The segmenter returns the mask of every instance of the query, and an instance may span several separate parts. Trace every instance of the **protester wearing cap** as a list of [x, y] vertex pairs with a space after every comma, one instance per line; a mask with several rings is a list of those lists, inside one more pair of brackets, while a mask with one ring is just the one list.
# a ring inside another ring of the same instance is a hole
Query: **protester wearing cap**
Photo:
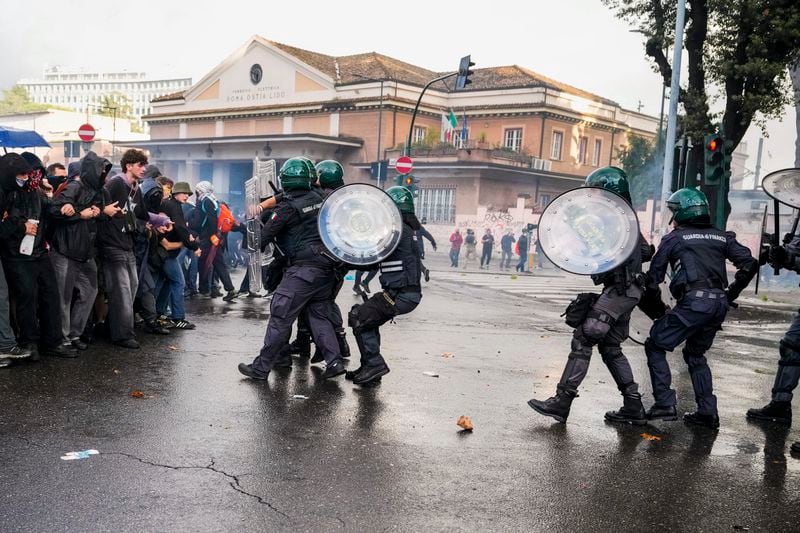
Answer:
[[[185, 319], [184, 298], [185, 281], [180, 259], [183, 248], [197, 255], [199, 251], [199, 245], [195, 239], [190, 233], [183, 213], [182, 206], [193, 193], [188, 182], [177, 182], [172, 187], [171, 196], [161, 202], [161, 212], [170, 217], [173, 223], [173, 229], [160, 239], [160, 243], [167, 251], [167, 257], [164, 262], [156, 284], [157, 308], [159, 315], [168, 316], [172, 326], [177, 329], [194, 329], [195, 325]], [[169, 316], [167, 308], [171, 310]]]

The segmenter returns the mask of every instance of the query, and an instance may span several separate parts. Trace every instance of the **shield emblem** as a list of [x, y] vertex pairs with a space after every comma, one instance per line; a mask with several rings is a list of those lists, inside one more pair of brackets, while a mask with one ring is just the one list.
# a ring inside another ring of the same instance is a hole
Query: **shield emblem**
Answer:
[[600, 274], [612, 270], [626, 261], [634, 251], [638, 250], [639, 228], [636, 213], [624, 198], [612, 192], [597, 187], [580, 187], [566, 192], [555, 198], [545, 209], [541, 216], [538, 227], [538, 240], [542, 250], [549, 260], [561, 269], [575, 274], [586, 275]]
[[327, 197], [320, 210], [318, 221], [319, 232], [324, 245], [335, 258], [348, 264], [360, 266], [378, 263], [393, 253], [399, 243], [402, 231], [402, 217], [395, 203], [383, 190], [369, 184], [350, 184], [336, 189]]

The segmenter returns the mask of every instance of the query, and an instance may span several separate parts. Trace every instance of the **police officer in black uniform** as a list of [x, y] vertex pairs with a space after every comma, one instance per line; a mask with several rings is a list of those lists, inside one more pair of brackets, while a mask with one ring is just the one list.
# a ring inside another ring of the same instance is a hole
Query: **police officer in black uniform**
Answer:
[[[800, 379], [800, 311], [797, 312], [792, 323], [780, 342], [779, 352], [780, 357], [772, 391], [772, 397], [770, 402], [762, 408], [752, 408], [747, 411], [747, 419], [773, 422], [784, 425], [791, 425], [792, 416], [791, 403], [794, 390], [797, 386]], [[769, 252], [768, 259], [771, 266], [781, 269], [788, 269], [800, 273], [800, 236], [794, 236], [786, 246], [771, 246]], [[800, 442], [795, 442], [790, 449], [795, 453], [800, 453]]]
[[409, 189], [401, 186], [393, 186], [386, 191], [398, 207], [403, 218], [403, 226], [400, 240], [396, 250], [379, 265], [382, 291], [375, 294], [363, 304], [353, 306], [348, 316], [348, 322], [352, 329], [361, 354], [361, 365], [357, 370], [347, 372], [346, 379], [351, 379], [355, 384], [368, 385], [378, 382], [390, 370], [380, 352], [380, 336], [379, 327], [396, 316], [409, 313], [417, 307], [422, 298], [420, 282], [422, 266], [415, 234], [422, 226], [414, 214], [413, 195]]
[[[684, 188], [672, 194], [666, 203], [673, 215], [671, 222], [674, 229], [664, 236], [652, 261], [648, 275], [648, 291], [655, 291], [665, 278], [667, 267], [671, 267], [673, 274], [669, 289], [677, 301], [675, 307], [655, 322], [651, 328], [645, 347], [655, 403], [647, 412], [648, 419], [677, 420], [675, 391], [671, 387], [671, 373], [666, 358], [666, 351], [671, 351], [686, 340], [683, 355], [688, 366], [697, 404], [697, 411], [684, 414], [684, 422], [714, 428], [719, 426], [716, 398], [713, 393], [712, 375], [704, 354], [711, 347], [716, 333], [721, 327], [729, 307], [758, 271], [758, 261], [752, 257], [749, 250], [737, 241], [734, 233], [715, 229], [710, 222], [708, 201], [701, 191], [691, 188]], [[728, 285], [725, 263], [726, 259], [731, 261], [737, 269], [733, 283]]]
[[[603, 286], [602, 293], [591, 307], [582, 323], [574, 331], [568, 361], [558, 384], [556, 395], [546, 400], [530, 399], [527, 404], [540, 414], [551, 417], [562, 423], [566, 422], [573, 399], [577, 396], [578, 388], [587, 374], [593, 349], [596, 345], [617, 386], [623, 397], [623, 405], [619, 410], [606, 412], [605, 419], [611, 422], [620, 422], [641, 425], [646, 423], [645, 413], [638, 388], [629, 363], [621, 349], [621, 343], [628, 337], [630, 314], [641, 298], [642, 283], [641, 265], [650, 259], [654, 250], [640, 234], [639, 246], [625, 263], [610, 272], [592, 276], [594, 283]], [[631, 202], [627, 177], [621, 169], [614, 167], [603, 167], [591, 173], [584, 182], [586, 186], [600, 187], [616, 193]]]
[[291, 334], [292, 325], [303, 309], [307, 309], [310, 328], [316, 344], [321, 348], [327, 366], [321, 377], [330, 378], [343, 374], [345, 370], [334, 329], [328, 317], [330, 310], [330, 298], [337, 280], [333, 261], [323, 254], [324, 248], [320, 238], [317, 223], [317, 216], [324, 199], [322, 195], [311, 187], [317, 176], [306, 162], [299, 158], [291, 158], [284, 163], [279, 174], [284, 193], [269, 220], [262, 229], [262, 245], [274, 241], [286, 257], [289, 265], [272, 297], [269, 319], [264, 344], [259, 355], [250, 365], [241, 363], [238, 368], [242, 374], [253, 379], [266, 380]]
[[[342, 286], [349, 267], [342, 264], [336, 266], [337, 283], [334, 287], [330, 302], [330, 311], [328, 315], [336, 332], [340, 352], [343, 358], [350, 358], [350, 349], [346, 337], [341, 311], [335, 300]], [[325, 198], [337, 188], [344, 186], [344, 173], [341, 164], [334, 160], [325, 160], [318, 163], [315, 167], [315, 171], [318, 177], [318, 189]], [[296, 353], [302, 357], [310, 356], [311, 333], [309, 327], [307, 313], [303, 311], [298, 318], [297, 338], [289, 346], [289, 353]], [[311, 363], [317, 363], [324, 359], [321, 351], [318, 347], [311, 359]]]

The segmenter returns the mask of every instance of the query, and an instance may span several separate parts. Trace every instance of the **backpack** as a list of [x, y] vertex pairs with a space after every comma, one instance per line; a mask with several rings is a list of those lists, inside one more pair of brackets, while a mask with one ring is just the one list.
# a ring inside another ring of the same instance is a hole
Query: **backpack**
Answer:
[[220, 232], [224, 234], [230, 232], [233, 228], [235, 223], [235, 219], [230, 209], [227, 204], [220, 202], [218, 210], [218, 228]]

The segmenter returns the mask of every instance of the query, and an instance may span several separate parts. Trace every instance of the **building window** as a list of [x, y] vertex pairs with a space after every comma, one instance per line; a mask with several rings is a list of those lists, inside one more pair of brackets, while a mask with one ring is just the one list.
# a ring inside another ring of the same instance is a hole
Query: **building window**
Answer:
[[550, 203], [551, 199], [551, 195], [549, 194], [540, 194], [539, 196], [539, 200], [538, 204], [543, 208], [547, 206]]
[[558, 131], [554, 131], [552, 136], [551, 153], [551, 159], [556, 160], [561, 160], [561, 156], [563, 141], [563, 132]]
[[594, 149], [592, 163], [593, 166], [600, 166], [600, 160], [602, 149], [602, 139], [595, 139], [594, 145]]
[[418, 144], [423, 142], [426, 136], [426, 128], [422, 126], [415, 126], [413, 131], [412, 138], [412, 144]]
[[522, 128], [515, 128], [513, 129], [506, 129], [504, 136], [504, 147], [514, 151], [519, 152], [521, 148], [522, 138]]
[[426, 223], [455, 223], [455, 188], [420, 188], [418, 191], [418, 196], [415, 200], [416, 211], [417, 217], [421, 220], [425, 219]]
[[578, 162], [582, 165], [586, 165], [588, 161], [588, 137], [579, 137], [578, 146]]

